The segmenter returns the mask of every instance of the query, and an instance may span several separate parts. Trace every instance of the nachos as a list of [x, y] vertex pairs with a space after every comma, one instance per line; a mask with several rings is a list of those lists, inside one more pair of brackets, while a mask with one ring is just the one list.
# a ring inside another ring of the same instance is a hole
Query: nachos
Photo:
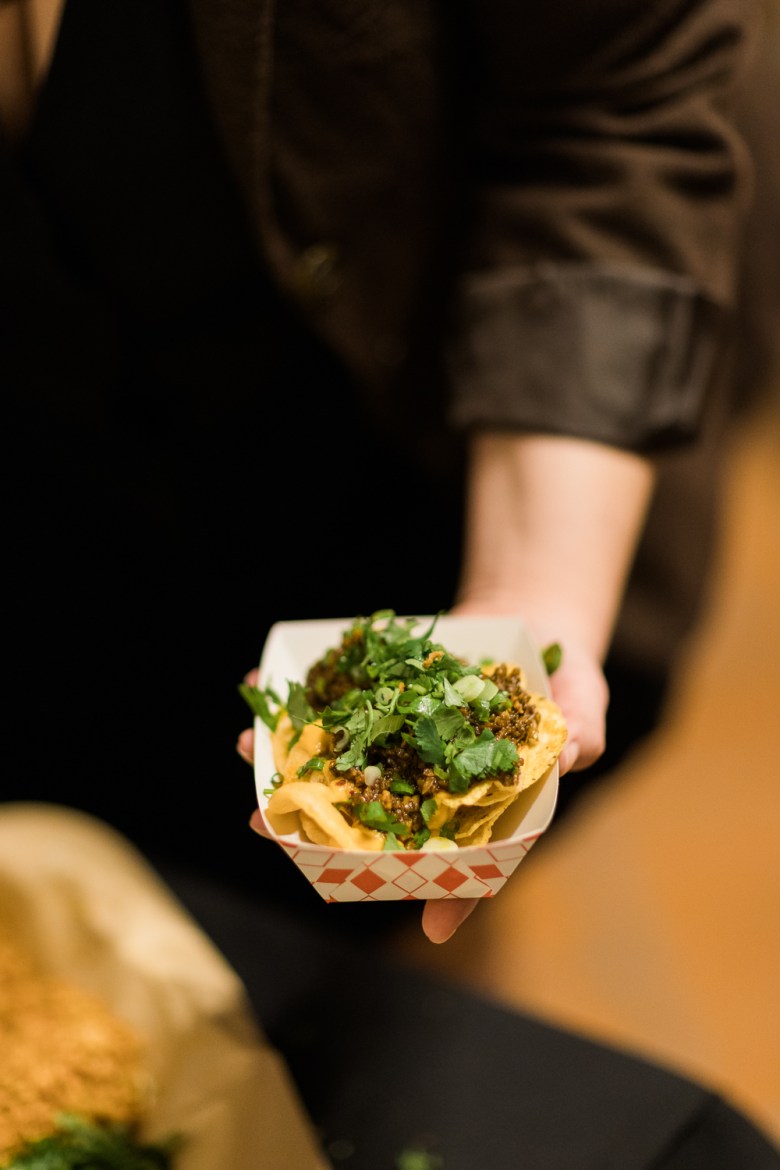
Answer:
[[565, 742], [566, 729], [560, 710], [548, 697], [529, 692], [521, 667], [505, 663], [469, 664], [434, 640], [436, 619], [422, 632], [417, 632], [418, 618], [398, 618], [393, 611], [355, 619], [339, 642], [310, 667], [304, 681], [289, 681], [285, 700], [272, 688], [241, 687], [244, 697], [271, 732], [276, 773], [269, 780], [268, 820], [292, 816], [303, 837], [315, 843], [357, 850], [423, 850], [486, 844], [497, 820], [522, 791], [541, 780], [554, 764]]

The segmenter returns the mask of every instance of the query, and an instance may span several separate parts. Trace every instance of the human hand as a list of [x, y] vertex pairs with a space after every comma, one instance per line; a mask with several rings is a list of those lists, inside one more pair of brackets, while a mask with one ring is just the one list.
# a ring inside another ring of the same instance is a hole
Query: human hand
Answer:
[[[540, 649], [554, 641], [562, 645], [561, 663], [550, 677], [550, 695], [561, 709], [567, 726], [567, 739], [558, 761], [560, 775], [586, 768], [596, 761], [604, 751], [608, 687], [597, 655], [574, 635], [566, 637], [556, 627], [548, 627], [544, 621], [518, 615]], [[448, 899], [425, 902], [422, 919], [422, 930], [432, 942], [441, 943], [447, 941], [478, 905], [479, 899]], [[508, 614], [504, 606], [465, 601], [448, 611], [454, 615], [469, 615]]]
[[[550, 679], [551, 694], [563, 712], [567, 725], [568, 737], [559, 761], [561, 776], [570, 770], [579, 770], [594, 762], [604, 749], [604, 730], [608, 693], [606, 683], [597, 659], [573, 638], [564, 640], [562, 662]], [[479, 899], [444, 899], [427, 901], [423, 907], [422, 928], [429, 940], [436, 943], [446, 942], [475, 908]], [[254, 733], [251, 727], [241, 732], [236, 745], [238, 753], [247, 763], [252, 764], [254, 755]], [[463, 603], [450, 612], [454, 614], [485, 614], [490, 606]], [[249, 823], [252, 829], [262, 835], [268, 834], [261, 816], [257, 810]], [[255, 669], [248, 673], [244, 681], [249, 685], [257, 685], [259, 672]], [[541, 646], [559, 638], [548, 637], [545, 642], [539, 640], [540, 634], [536, 633], [537, 645]]]

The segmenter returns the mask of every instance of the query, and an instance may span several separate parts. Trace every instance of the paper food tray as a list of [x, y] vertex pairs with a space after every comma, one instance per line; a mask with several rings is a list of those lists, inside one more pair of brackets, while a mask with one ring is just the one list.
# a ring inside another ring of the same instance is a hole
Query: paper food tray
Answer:
[[[270, 732], [260, 719], [256, 717], [254, 767], [258, 804], [266, 834], [281, 847], [326, 902], [491, 897], [500, 889], [552, 820], [557, 797], [559, 772], [557, 763], [536, 783], [525, 790], [497, 822], [489, 844], [439, 852], [397, 850], [390, 852], [352, 851], [309, 843], [298, 832], [276, 833], [267, 818], [268, 786], [275, 769]], [[517, 618], [445, 616], [437, 621], [432, 639], [472, 663], [487, 658], [521, 665], [531, 691], [549, 696], [549, 683], [540, 653], [522, 623]], [[328, 649], [337, 644], [353, 619], [277, 622], [269, 631], [259, 664], [259, 686], [271, 686], [284, 696], [287, 681], [303, 682], [309, 667]], [[420, 628], [425, 628], [433, 618], [420, 615]]]

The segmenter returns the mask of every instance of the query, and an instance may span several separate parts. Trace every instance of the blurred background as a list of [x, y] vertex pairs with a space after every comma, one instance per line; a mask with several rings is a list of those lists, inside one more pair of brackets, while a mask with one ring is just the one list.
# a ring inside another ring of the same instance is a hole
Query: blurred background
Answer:
[[[413, 964], [539, 1017], [658, 1059], [717, 1087], [780, 1140], [780, 568], [780, 378], [735, 431], [727, 472], [725, 529], [716, 581], [708, 615], [689, 649], [665, 728], [626, 764], [610, 785], [583, 797], [580, 806], [539, 841], [494, 902], [483, 904], [445, 947], [433, 948], [413, 928], [401, 941], [402, 954]], [[561, 784], [578, 784], [571, 774]]]
[[[714, 580], [704, 618], [686, 652], [662, 729], [624, 764], [609, 784], [588, 793], [535, 847], [494, 902], [482, 905], [445, 947], [432, 949], [413, 928], [400, 939], [401, 952], [409, 962], [525, 1012], [661, 1061], [720, 1090], [780, 1141], [780, 638], [780, 333], [777, 253], [780, 230], [780, 112], [776, 79], [768, 88], [773, 100], [754, 107], [747, 125], [757, 145], [756, 211], [746, 249], [750, 259], [741, 310], [742, 343], [735, 376], [736, 387], [753, 386], [727, 448], [721, 537]], [[780, 3], [766, 3], [769, 68], [780, 77]], [[577, 777], [569, 775], [561, 785], [577, 785]]]
[[[664, 1062], [717, 1088], [780, 1141], [780, 763], [780, 373], [757, 354], [758, 338], [780, 333], [780, 323], [768, 322], [745, 353], [768, 367], [760, 389], [736, 421], [727, 458], [724, 521], [715, 582], [705, 618], [687, 651], [663, 730], [624, 765], [613, 783], [595, 790], [537, 845], [495, 902], [483, 904], [446, 947], [431, 947], [414, 922], [391, 941], [392, 950], [410, 963], [510, 1006]], [[0, 47], [15, 44], [8, 32], [13, 25], [32, 76], [51, 48], [59, 6], [56, 0], [30, 0], [23, 23], [21, 6], [0, 4]], [[26, 109], [25, 75], [0, 61], [0, 102], [10, 118]], [[767, 4], [771, 36], [780, 62], [780, 4]], [[765, 250], [768, 269], [752, 287], [777, 279], [773, 252]], [[760, 308], [743, 305], [748, 338]], [[764, 112], [776, 138], [780, 122], [776, 109]]]

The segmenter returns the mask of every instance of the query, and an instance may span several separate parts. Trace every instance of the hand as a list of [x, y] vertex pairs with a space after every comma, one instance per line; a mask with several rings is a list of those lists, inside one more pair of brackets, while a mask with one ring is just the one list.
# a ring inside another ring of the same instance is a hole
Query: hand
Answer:
[[[558, 762], [561, 777], [571, 770], [582, 770], [595, 762], [604, 751], [606, 713], [608, 702], [608, 687], [598, 659], [574, 638], [568, 639], [554, 635], [551, 629], [542, 639], [543, 629], [532, 621], [524, 621], [537, 645], [541, 648], [553, 641], [560, 641], [563, 651], [561, 663], [550, 679], [551, 696], [561, 709], [567, 726], [567, 740]], [[423, 910], [422, 929], [432, 942], [440, 943], [446, 941], [475, 909], [480, 899], [454, 899], [427, 902]], [[449, 611], [453, 614], [485, 614], [486, 606], [463, 603]]]
[[[597, 660], [574, 640], [563, 641], [563, 655], [561, 664], [550, 679], [552, 696], [561, 708], [568, 727], [568, 738], [559, 762], [561, 776], [570, 770], [580, 770], [595, 762], [604, 749], [604, 732], [608, 693], [606, 682]], [[431, 942], [445, 942], [475, 909], [479, 899], [445, 899], [427, 901], [423, 908], [422, 929]], [[236, 747], [239, 754], [247, 763], [252, 764], [254, 749], [254, 731], [248, 727], [239, 736]], [[249, 825], [261, 835], [267, 835], [262, 818], [255, 812]], [[464, 604], [452, 610], [452, 614], [484, 612], [483, 608]], [[249, 685], [257, 685], [258, 673], [256, 669], [248, 673], [244, 681]]]

